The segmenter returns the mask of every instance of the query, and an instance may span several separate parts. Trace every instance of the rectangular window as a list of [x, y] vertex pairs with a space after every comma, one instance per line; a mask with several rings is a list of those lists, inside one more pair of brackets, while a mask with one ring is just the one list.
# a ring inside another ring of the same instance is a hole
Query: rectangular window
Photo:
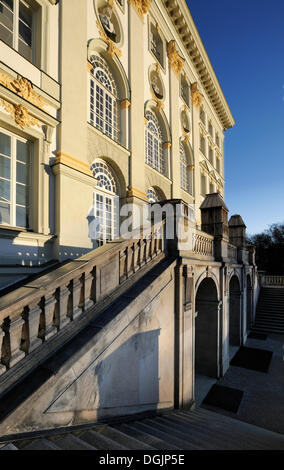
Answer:
[[30, 223], [31, 201], [31, 176], [32, 154], [32, 144], [26, 140], [9, 133], [1, 129], [0, 132], [0, 225], [16, 226], [23, 228], [29, 228]]
[[33, 34], [34, 26], [34, 13], [32, 7], [27, 1], [21, 0], [0, 0], [0, 39], [16, 50], [28, 60], [32, 63], [34, 54]]

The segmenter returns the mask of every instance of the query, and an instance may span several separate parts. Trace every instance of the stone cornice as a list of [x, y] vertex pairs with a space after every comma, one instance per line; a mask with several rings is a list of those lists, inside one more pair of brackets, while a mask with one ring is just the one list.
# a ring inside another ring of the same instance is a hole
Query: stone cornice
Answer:
[[190, 59], [194, 66], [198, 74], [200, 82], [216, 112], [225, 131], [226, 130], [234, 126], [235, 122], [220, 85], [205, 49], [185, 0], [162, 0], [175, 27], [182, 41]]

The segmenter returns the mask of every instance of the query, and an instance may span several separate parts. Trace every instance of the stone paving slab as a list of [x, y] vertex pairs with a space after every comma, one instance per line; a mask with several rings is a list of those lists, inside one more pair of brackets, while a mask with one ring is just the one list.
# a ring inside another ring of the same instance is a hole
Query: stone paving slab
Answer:
[[[268, 373], [259, 372], [234, 366], [231, 365], [224, 377], [217, 381], [218, 385], [236, 388], [245, 392], [237, 414], [228, 412], [218, 408], [214, 408], [214, 411], [227, 416], [259, 426], [278, 433], [284, 434], [284, 339], [284, 335], [269, 334], [267, 340], [248, 339], [246, 343], [248, 347], [263, 349], [273, 351], [273, 355]], [[213, 410], [213, 408], [206, 406], [207, 409]]]

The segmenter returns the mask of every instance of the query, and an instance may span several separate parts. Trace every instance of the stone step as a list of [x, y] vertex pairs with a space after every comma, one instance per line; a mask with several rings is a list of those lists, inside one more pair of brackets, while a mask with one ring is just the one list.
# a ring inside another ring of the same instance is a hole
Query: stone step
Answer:
[[[148, 419], [142, 422], [152, 429], [163, 433], [168, 437], [163, 438], [169, 442], [173, 442], [177, 445], [182, 447], [179, 447], [184, 450], [192, 450], [201, 449], [201, 446], [197, 448], [195, 444], [191, 443], [189, 434], [179, 429], [172, 427], [172, 423], [166, 422], [161, 422], [160, 417], [155, 419]], [[172, 441], [174, 435], [176, 442]], [[172, 432], [174, 428], [174, 433]]]
[[238, 425], [238, 421], [232, 418], [233, 422], [227, 422], [221, 419], [220, 420], [204, 415], [197, 415], [196, 417], [188, 416], [189, 422], [197, 422], [199, 426], [202, 426], [206, 429], [210, 430], [217, 435], [219, 440], [221, 443], [221, 450], [224, 446], [224, 451], [228, 443], [231, 449], [252, 450], [263, 450], [263, 441], [254, 436], [253, 440], [250, 434], [248, 438], [249, 439], [245, 439], [245, 432], [241, 422], [239, 427]]
[[86, 442], [97, 449], [98, 450], [127, 450], [127, 447], [126, 447], [111, 439], [103, 435], [99, 432], [94, 430], [90, 430], [80, 435], [80, 439]]
[[[248, 439], [252, 440], [256, 440], [263, 445], [263, 449], [284, 449], [284, 436], [275, 432], [254, 425], [246, 422], [213, 412], [205, 410], [198, 408], [197, 414], [199, 414], [207, 417], [209, 421], [216, 420], [221, 423], [225, 426], [226, 424], [230, 426], [232, 434], [237, 430], [240, 430], [243, 436], [246, 435]], [[190, 413], [185, 411], [184, 413]], [[196, 410], [193, 411], [196, 413]]]
[[254, 326], [254, 329], [252, 331], [264, 333], [284, 334], [284, 330], [279, 329], [271, 327], [259, 326]]
[[144, 422], [140, 421], [132, 424], [135, 428], [149, 434], [158, 438], [166, 442], [169, 445], [165, 448], [169, 450], [169, 446], [173, 444], [176, 448], [181, 450], [185, 449], [186, 444], [187, 443], [182, 440], [178, 438], [174, 435], [168, 433], [168, 431], [157, 429], [158, 428], [148, 424], [147, 424], [143, 421]]
[[64, 435], [53, 441], [54, 442], [56, 446], [63, 450], [97, 450], [95, 447], [85, 442], [81, 439], [70, 433], [71, 434]]
[[[165, 417], [162, 417], [159, 422], [163, 423], [176, 431], [177, 430], [184, 433], [188, 438], [189, 442], [194, 445], [196, 449], [205, 450], [212, 450], [220, 448], [220, 437], [216, 438], [216, 431], [211, 431], [204, 426], [203, 422], [194, 422], [194, 420], [188, 420], [179, 416], [169, 416]], [[232, 449], [231, 442], [229, 446], [226, 442], [226, 449]]]
[[129, 450], [154, 450], [154, 448], [149, 445], [146, 444], [135, 438], [124, 433], [118, 429], [111, 427], [107, 426], [107, 427], [103, 429], [100, 433], [124, 446]]
[[41, 438], [43, 439], [32, 440], [28, 445], [23, 448], [23, 450], [62, 450], [52, 442], [45, 438]]
[[115, 428], [126, 434], [131, 436], [145, 444], [150, 446], [157, 450], [176, 450], [179, 448], [173, 444], [169, 444], [165, 441], [142, 430], [138, 428], [133, 426], [133, 423], [129, 424], [130, 423], [126, 424], [116, 425]]
[[180, 414], [177, 418], [182, 425], [193, 435], [196, 436], [200, 435], [202, 439], [201, 442], [205, 444], [209, 442], [211, 449], [231, 450], [244, 449], [242, 450], [262, 449], [262, 446], [257, 444], [257, 441], [253, 447], [250, 442], [244, 442], [242, 447], [239, 443], [243, 436], [243, 431], [239, 432], [232, 428], [232, 424], [228, 425], [224, 425], [224, 423], [218, 423], [211, 420], [206, 420], [201, 417], [191, 417]]

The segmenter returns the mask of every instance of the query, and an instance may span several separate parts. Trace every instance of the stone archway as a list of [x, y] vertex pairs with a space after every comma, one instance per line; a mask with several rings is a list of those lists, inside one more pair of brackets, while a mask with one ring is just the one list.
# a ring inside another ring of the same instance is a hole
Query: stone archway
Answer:
[[251, 329], [253, 321], [252, 314], [252, 287], [251, 276], [249, 275], [247, 275], [246, 290], [246, 325], [247, 331]]
[[197, 316], [195, 322], [195, 370], [196, 374], [202, 375], [215, 378], [219, 378], [219, 338], [218, 303], [218, 295], [216, 285], [212, 278], [204, 278], [198, 288], [196, 296], [196, 308]]
[[238, 278], [235, 274], [230, 280], [229, 293], [229, 342], [230, 346], [239, 346], [241, 343], [241, 296], [240, 283]]

